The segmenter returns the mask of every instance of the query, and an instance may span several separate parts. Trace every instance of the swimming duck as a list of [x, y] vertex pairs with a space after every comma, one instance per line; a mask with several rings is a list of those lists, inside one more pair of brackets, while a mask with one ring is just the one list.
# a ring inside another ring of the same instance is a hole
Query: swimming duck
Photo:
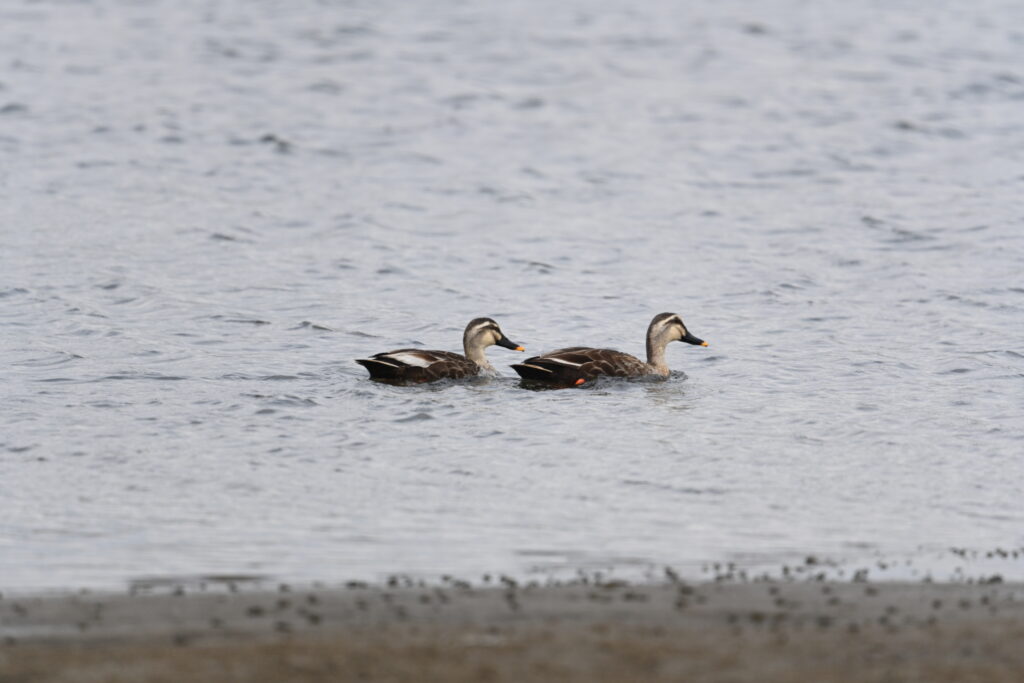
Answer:
[[467, 325], [463, 337], [464, 356], [446, 351], [408, 348], [375, 354], [369, 358], [354, 361], [367, 368], [372, 379], [401, 383], [423, 383], [447, 378], [456, 379], [479, 375], [494, 376], [498, 374], [496, 370], [487, 360], [484, 351], [488, 346], [497, 345], [517, 351], [525, 351], [522, 346], [509, 340], [492, 318], [475, 318]]
[[647, 363], [631, 355], [611, 349], [580, 347], [565, 348], [527, 359], [523, 363], [511, 365], [523, 379], [561, 386], [579, 385], [602, 376], [629, 377], [659, 376], [668, 377], [670, 370], [665, 361], [665, 348], [669, 342], [680, 341], [695, 345], [708, 346], [706, 342], [689, 333], [680, 316], [672, 313], [662, 313], [655, 316], [648, 327], [646, 342]]

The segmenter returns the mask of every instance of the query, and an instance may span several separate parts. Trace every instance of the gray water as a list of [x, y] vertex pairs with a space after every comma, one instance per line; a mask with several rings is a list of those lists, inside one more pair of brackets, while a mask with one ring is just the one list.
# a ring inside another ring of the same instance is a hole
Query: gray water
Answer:
[[[526, 576], [606, 567], [628, 575], [666, 564], [697, 575], [708, 562], [775, 567], [812, 554], [842, 563], [874, 557], [915, 558], [921, 572], [937, 571], [949, 546], [980, 551], [1024, 545], [1024, 6], [1016, 2], [586, 1], [469, 2], [180, 0], [4, 1], [0, 15], [0, 587], [16, 590], [119, 586], [142, 577], [249, 575], [303, 581], [495, 572]], [[542, 392], [522, 389], [509, 365], [524, 356], [495, 346], [489, 353], [500, 379], [402, 388], [372, 383], [351, 359], [403, 346], [460, 350], [461, 330], [472, 317], [489, 315], [532, 354], [571, 344], [607, 346], [642, 355], [645, 325], [661, 311], [677, 312], [710, 347], [670, 346], [671, 379]], [[1019, 560], [998, 569], [1006, 577], [1024, 578]]]

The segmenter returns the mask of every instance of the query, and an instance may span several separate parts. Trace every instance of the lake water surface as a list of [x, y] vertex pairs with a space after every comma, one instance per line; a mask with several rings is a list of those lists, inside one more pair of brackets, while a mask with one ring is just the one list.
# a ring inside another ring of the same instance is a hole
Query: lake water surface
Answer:
[[[299, 581], [494, 572], [528, 576], [606, 567], [630, 576], [667, 563], [696, 576], [708, 562], [773, 568], [812, 555], [842, 562], [915, 557], [917, 572], [944, 572], [946, 548], [1024, 548], [1024, 6], [1017, 2], [585, 1], [462, 2], [181, 0], [7, 1], [0, 10], [0, 589], [23, 590], [112, 587], [151, 576], [257, 575]], [[672, 379], [543, 392], [523, 390], [508, 365], [524, 356], [496, 347], [489, 354], [503, 378], [407, 388], [373, 384], [351, 359], [403, 346], [460, 350], [461, 330], [473, 316], [491, 316], [531, 354], [575, 344], [607, 346], [642, 355], [646, 324], [661, 311], [678, 312], [709, 348], [671, 345]], [[999, 565], [1001, 576], [1024, 579], [1024, 560]]]

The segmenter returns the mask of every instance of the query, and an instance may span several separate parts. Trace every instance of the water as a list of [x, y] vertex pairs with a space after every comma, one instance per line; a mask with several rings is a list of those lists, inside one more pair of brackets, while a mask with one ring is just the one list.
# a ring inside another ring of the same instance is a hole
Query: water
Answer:
[[[269, 2], [180, 0], [9, 2], [0, 11], [0, 585], [9, 590], [120, 586], [139, 577], [232, 574], [310, 581], [412, 574], [523, 574], [609, 567], [626, 574], [664, 563], [698, 575], [704, 562], [776, 566], [810, 554], [850, 562], [872, 556], [932, 558], [950, 545], [978, 550], [1024, 546], [1024, 174], [1024, 6], [1010, 2], [646, 2]], [[489, 355], [505, 376], [495, 381], [404, 388], [373, 384], [351, 359], [407, 345], [457, 350], [467, 320], [487, 314], [533, 354], [571, 344], [603, 345], [641, 354], [646, 324], [659, 311], [676, 311], [710, 347], [670, 346], [671, 380], [544, 392], [522, 390], [507, 365], [523, 356], [497, 347]], [[999, 568], [1005, 577], [1024, 578], [1020, 561]]]

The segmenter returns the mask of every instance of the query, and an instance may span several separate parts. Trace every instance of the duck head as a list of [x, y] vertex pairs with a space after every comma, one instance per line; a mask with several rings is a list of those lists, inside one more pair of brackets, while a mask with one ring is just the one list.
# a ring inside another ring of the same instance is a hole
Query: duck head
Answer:
[[494, 320], [489, 318], [477, 318], [469, 322], [465, 330], [463, 340], [466, 356], [473, 360], [477, 360], [485, 348], [495, 344], [512, 350], [521, 351], [525, 350], [523, 346], [508, 339]]
[[654, 317], [649, 327], [648, 334], [649, 338], [662, 340], [666, 343], [674, 341], [682, 341], [693, 345], [708, 346], [708, 343], [690, 333], [679, 315], [672, 313], [661, 313]]

